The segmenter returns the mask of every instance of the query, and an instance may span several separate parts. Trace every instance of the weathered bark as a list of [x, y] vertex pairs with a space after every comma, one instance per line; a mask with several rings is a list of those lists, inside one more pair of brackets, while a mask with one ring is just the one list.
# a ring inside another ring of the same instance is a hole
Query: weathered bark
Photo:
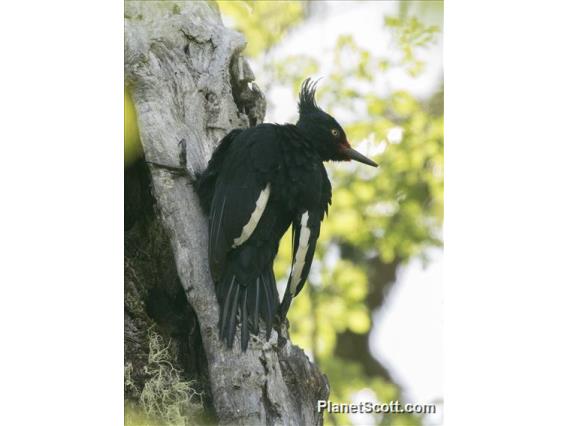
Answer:
[[[179, 280], [199, 323], [199, 333], [207, 364], [208, 389], [220, 424], [322, 424], [322, 417], [317, 411], [317, 400], [327, 398], [329, 391], [327, 380], [299, 349], [288, 340], [285, 329], [277, 336], [274, 332], [269, 343], [252, 338], [249, 350], [241, 354], [238, 341], [232, 351], [225, 348], [218, 337], [217, 327], [219, 310], [208, 268], [207, 247], [208, 226], [191, 185], [192, 176], [203, 170], [218, 141], [232, 128], [250, 126], [262, 121], [265, 107], [264, 97], [251, 81], [255, 78], [240, 53], [246, 44], [243, 36], [223, 27], [216, 5], [209, 2], [126, 2], [125, 47], [125, 73], [136, 107], [141, 140], [146, 161], [178, 167], [185, 163], [190, 176], [181, 176], [163, 168], [151, 167], [151, 183], [159, 214], [160, 222], [169, 238]], [[185, 140], [186, 152], [180, 149], [180, 140]]]

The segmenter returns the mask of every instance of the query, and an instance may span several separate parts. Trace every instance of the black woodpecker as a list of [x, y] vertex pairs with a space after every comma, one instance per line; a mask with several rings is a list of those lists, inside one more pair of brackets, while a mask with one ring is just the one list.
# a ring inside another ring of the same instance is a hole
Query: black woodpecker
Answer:
[[[344, 131], [335, 119], [318, 107], [315, 101], [316, 83], [308, 79], [303, 82], [299, 96], [299, 119], [296, 125], [261, 124], [249, 129], [234, 129], [224, 137], [212, 156], [205, 171], [197, 178], [196, 187], [203, 209], [209, 218], [209, 264], [221, 310], [220, 337], [229, 347], [233, 346], [237, 323], [241, 323], [241, 347], [244, 352], [248, 344], [250, 333], [259, 334], [259, 317], [265, 322], [268, 341], [276, 314], [283, 322], [293, 298], [301, 291], [310, 270], [322, 221], [331, 201], [331, 185], [324, 167], [323, 161], [356, 161], [376, 167], [376, 163], [351, 148]], [[293, 262], [284, 298], [280, 305], [273, 269], [273, 262], [278, 250], [280, 240], [291, 224], [293, 231]]]

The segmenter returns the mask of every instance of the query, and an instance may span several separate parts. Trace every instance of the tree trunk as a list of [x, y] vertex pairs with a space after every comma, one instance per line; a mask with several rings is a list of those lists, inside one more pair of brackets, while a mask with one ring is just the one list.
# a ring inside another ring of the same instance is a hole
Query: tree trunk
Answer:
[[[168, 329], [167, 335], [177, 337], [177, 352], [194, 353], [185, 360], [196, 362], [192, 367], [184, 366], [184, 372], [191, 370], [210, 400], [219, 424], [243, 425], [262, 424], [322, 424], [322, 415], [317, 412], [317, 400], [327, 399], [329, 388], [326, 377], [310, 362], [301, 349], [291, 344], [284, 329], [268, 342], [252, 338], [248, 352], [241, 354], [238, 341], [229, 351], [218, 338], [218, 321], [219, 309], [209, 271], [207, 254], [208, 226], [191, 183], [195, 174], [203, 170], [217, 143], [232, 128], [250, 126], [263, 121], [265, 105], [264, 97], [252, 81], [255, 77], [240, 54], [246, 43], [243, 36], [224, 27], [215, 4], [208, 2], [127, 2], [125, 6], [125, 74], [136, 108], [140, 135], [146, 161], [176, 167], [187, 167], [188, 177], [168, 169], [150, 166], [150, 180], [158, 218], [155, 223], [140, 221], [127, 231], [136, 235], [129, 240], [134, 248], [126, 250], [125, 254], [145, 253], [147, 264], [155, 266], [145, 269], [134, 262], [126, 263], [125, 308], [127, 382], [142, 395], [148, 378], [139, 369], [151, 352], [147, 328]], [[134, 287], [147, 270], [151, 270], [153, 284], [140, 291]], [[174, 287], [181, 285], [191, 309], [181, 306]], [[150, 290], [154, 287], [163, 288], [165, 281], [167, 303], [157, 303], [160, 296]], [[162, 237], [169, 242], [171, 250], [156, 249]], [[145, 192], [143, 179], [135, 181]], [[141, 175], [149, 171], [144, 166], [139, 166]], [[167, 276], [170, 270], [176, 271], [174, 278]], [[169, 258], [173, 267], [167, 267]], [[132, 303], [138, 297], [141, 303]]]

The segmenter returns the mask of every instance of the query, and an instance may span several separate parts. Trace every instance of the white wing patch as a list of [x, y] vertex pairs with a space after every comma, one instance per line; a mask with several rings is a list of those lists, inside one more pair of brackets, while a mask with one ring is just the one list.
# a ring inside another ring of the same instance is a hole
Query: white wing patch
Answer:
[[254, 231], [259, 222], [266, 207], [269, 198], [270, 192], [270, 184], [269, 182], [261, 192], [256, 202], [256, 206], [247, 224], [243, 227], [241, 235], [233, 241], [233, 248], [234, 248], [242, 244], [248, 240]]
[[309, 217], [307, 210], [301, 217], [301, 226], [299, 239], [293, 266], [292, 265], [291, 284], [290, 289], [292, 296], [295, 294], [296, 288], [301, 280], [301, 276], [305, 263], [306, 253], [307, 255], [310, 234], [310, 230], [307, 225]]

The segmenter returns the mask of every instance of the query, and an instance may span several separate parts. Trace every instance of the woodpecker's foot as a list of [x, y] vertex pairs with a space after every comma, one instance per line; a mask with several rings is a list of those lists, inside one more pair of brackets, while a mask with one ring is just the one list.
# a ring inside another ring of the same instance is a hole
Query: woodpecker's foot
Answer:
[[150, 161], [146, 161], [146, 163], [153, 167], [154, 167], [166, 170], [177, 176], [182, 176], [191, 177], [189, 172], [186, 168], [169, 165], [162, 164]]
[[181, 139], [178, 143], [179, 148], [180, 146], [179, 160], [182, 167], [182, 168], [187, 170], [187, 146], [186, 141], [185, 139]]
[[286, 308], [286, 304], [282, 304], [275, 315], [274, 320], [275, 327], [278, 331], [280, 335], [280, 330], [284, 329], [287, 330], [289, 326], [289, 323], [286, 317], [289, 306], [289, 303], [287, 307]]
[[283, 347], [289, 339], [288, 328], [289, 330], [289, 322], [285, 316], [282, 320], [278, 314], [275, 320], [275, 323], [278, 339], [277, 339], [279, 347]]
[[187, 168], [187, 147], [185, 139], [181, 139], [178, 143], [180, 150], [178, 158], [181, 166], [175, 166], [148, 161], [145, 162], [153, 167], [160, 168], [166, 170], [175, 175], [179, 176], [188, 177], [192, 183], [195, 179], [190, 173]]

